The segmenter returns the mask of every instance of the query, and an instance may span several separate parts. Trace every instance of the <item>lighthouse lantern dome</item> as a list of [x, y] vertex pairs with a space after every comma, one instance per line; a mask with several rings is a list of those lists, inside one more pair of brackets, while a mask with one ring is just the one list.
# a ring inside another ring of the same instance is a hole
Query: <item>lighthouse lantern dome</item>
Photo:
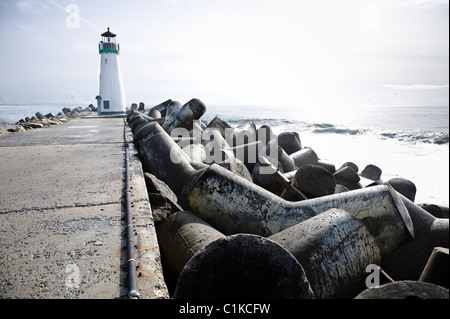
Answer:
[[112, 33], [109, 29], [109, 27], [108, 27], [106, 32], [102, 33], [101, 35], [102, 39], [99, 44], [99, 53], [119, 53], [119, 45], [116, 41], [116, 34]]

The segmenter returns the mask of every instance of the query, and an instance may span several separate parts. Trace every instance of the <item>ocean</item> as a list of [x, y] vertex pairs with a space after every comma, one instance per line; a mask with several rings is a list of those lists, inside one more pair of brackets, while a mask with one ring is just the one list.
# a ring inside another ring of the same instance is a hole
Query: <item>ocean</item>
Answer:
[[[385, 106], [373, 106], [338, 108], [262, 106], [231, 106], [207, 105], [207, 109], [201, 120], [208, 122], [218, 115], [235, 127], [246, 120], [252, 120], [257, 126], [268, 125], [276, 135], [287, 130], [299, 133], [302, 145], [312, 148], [321, 160], [333, 164], [338, 168], [345, 162], [354, 162], [361, 170], [369, 164], [377, 165], [382, 171], [382, 180], [386, 181], [395, 177], [401, 177], [412, 181], [416, 186], [417, 190], [415, 202], [449, 206], [449, 107]], [[36, 112], [57, 114], [64, 106], [37, 105], [33, 106], [14, 106], [0, 105], [0, 122], [14, 123], [27, 116], [31, 116]]]
[[386, 181], [392, 178], [401, 177], [412, 181], [417, 187], [415, 202], [449, 206], [449, 107], [422, 107], [374, 106], [339, 108], [276, 107], [234, 106], [209, 106], [201, 119], [208, 122], [218, 115], [235, 127], [246, 120], [252, 120], [257, 126], [268, 125], [275, 134], [287, 131], [297, 132], [300, 136], [302, 146], [307, 146], [313, 149], [321, 160], [333, 164], [338, 168], [346, 162], [354, 162], [361, 172], [369, 163], [377, 166], [382, 170], [381, 180]]

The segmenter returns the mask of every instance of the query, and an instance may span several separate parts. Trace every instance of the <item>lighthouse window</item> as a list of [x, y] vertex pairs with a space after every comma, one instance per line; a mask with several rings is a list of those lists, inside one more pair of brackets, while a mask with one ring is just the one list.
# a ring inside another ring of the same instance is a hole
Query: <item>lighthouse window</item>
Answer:
[[109, 109], [110, 107], [109, 102], [111, 101], [106, 100], [104, 101], [103, 102], [103, 108], [105, 109]]
[[109, 63], [108, 62], [106, 57], [105, 60], [105, 64]]

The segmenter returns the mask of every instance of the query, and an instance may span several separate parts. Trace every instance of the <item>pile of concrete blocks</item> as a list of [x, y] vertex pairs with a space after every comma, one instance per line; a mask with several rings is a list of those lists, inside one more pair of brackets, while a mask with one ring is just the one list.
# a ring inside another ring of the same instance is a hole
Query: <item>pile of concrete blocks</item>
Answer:
[[[157, 232], [167, 284], [173, 298], [276, 298], [280, 299], [383, 298], [405, 298], [410, 295], [419, 298], [448, 298], [448, 254], [449, 234], [448, 208], [443, 208], [448, 218], [436, 217], [422, 207], [414, 203], [415, 185], [404, 178], [385, 182], [381, 178], [382, 170], [375, 165], [369, 165], [360, 171], [354, 162], [346, 162], [337, 169], [334, 164], [323, 162], [311, 147], [304, 147], [297, 132], [284, 132], [276, 136], [267, 124], [258, 128], [251, 120], [234, 127], [218, 116], [208, 123], [201, 120], [207, 106], [200, 100], [195, 98], [183, 104], [170, 99], [149, 109], [133, 107], [127, 113], [127, 121], [133, 132], [134, 140], [146, 174], [163, 185], [164, 193], [170, 193], [166, 202], [160, 201], [163, 213], [157, 219]], [[430, 293], [423, 293], [424, 284]], [[387, 285], [387, 289], [373, 289]]]

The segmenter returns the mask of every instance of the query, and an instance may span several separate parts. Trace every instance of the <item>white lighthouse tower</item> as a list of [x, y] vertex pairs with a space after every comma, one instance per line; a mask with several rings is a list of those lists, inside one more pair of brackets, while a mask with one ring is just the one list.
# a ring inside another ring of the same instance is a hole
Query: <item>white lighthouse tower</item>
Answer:
[[110, 32], [108, 27], [108, 29], [105, 33], [101, 34], [102, 38], [99, 44], [99, 52], [101, 56], [100, 69], [99, 90], [99, 94], [96, 98], [98, 107], [98, 114], [118, 114], [125, 113], [126, 106], [125, 97], [118, 58], [119, 52], [119, 45], [116, 41], [116, 34]]

